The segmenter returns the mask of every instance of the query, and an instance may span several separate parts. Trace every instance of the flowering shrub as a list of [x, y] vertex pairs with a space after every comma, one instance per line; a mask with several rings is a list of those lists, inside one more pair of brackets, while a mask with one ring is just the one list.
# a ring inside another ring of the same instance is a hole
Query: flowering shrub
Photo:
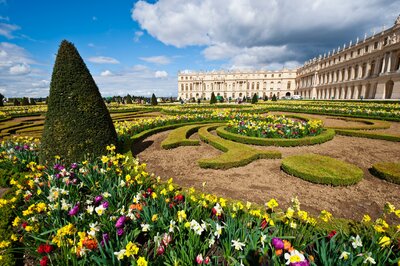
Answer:
[[[400, 216], [400, 211], [390, 204], [386, 205], [383, 216], [374, 222], [367, 215], [350, 230], [325, 231], [320, 225], [326, 226], [333, 218], [329, 212], [322, 211], [320, 217], [312, 217], [301, 208], [297, 199], [293, 199], [290, 207], [285, 211], [279, 210], [279, 203], [273, 199], [266, 203], [265, 208], [247, 202], [231, 201], [190, 189], [183, 191], [170, 180], [166, 183], [146, 171], [146, 164], [140, 164], [137, 160], [115, 153], [115, 146], [108, 146], [109, 153], [94, 161], [86, 161], [63, 165], [61, 161], [52, 166], [41, 166], [34, 162], [26, 162], [30, 170], [22, 181], [11, 180], [15, 193], [11, 199], [2, 199], [0, 207], [15, 210], [15, 217], [12, 221], [13, 232], [9, 239], [0, 239], [0, 256], [19, 242], [23, 245], [26, 254], [42, 265], [183, 265], [257, 265], [261, 263], [279, 265], [356, 265], [365, 263], [385, 265], [397, 263], [400, 257], [399, 244], [400, 225], [390, 226], [385, 219], [389, 216]], [[5, 143], [4, 147], [14, 148], [16, 143]]]
[[271, 115], [262, 120], [254, 120], [236, 119], [228, 121], [228, 124], [225, 130], [238, 134], [252, 137], [269, 138], [300, 138], [308, 136], [315, 136], [319, 134], [323, 131], [323, 125], [322, 121], [318, 120], [302, 121], [294, 121], [283, 116], [273, 116]]

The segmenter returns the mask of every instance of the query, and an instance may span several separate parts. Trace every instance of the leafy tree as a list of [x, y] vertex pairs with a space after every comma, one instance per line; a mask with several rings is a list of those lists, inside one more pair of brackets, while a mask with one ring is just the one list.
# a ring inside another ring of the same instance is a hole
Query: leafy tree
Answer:
[[27, 97], [23, 97], [22, 100], [21, 106], [22, 105], [24, 106], [29, 105], [29, 101]]
[[0, 106], [4, 106], [4, 102], [3, 102], [5, 97], [4, 96], [4, 95], [0, 93]]
[[201, 102], [200, 98], [198, 98], [197, 101], [198, 104], [202, 103]]
[[85, 159], [88, 157], [96, 157], [106, 153], [106, 146], [110, 144], [117, 144], [117, 135], [111, 118], [97, 86], [85, 64], [74, 45], [64, 39], [61, 43], [58, 51], [53, 69], [47, 113], [43, 131], [40, 158], [41, 163], [49, 162], [53, 161], [56, 155], [60, 156], [67, 163], [77, 162]]
[[210, 104], [214, 104], [217, 103], [217, 100], [215, 95], [214, 92], [212, 92], [210, 100]]
[[243, 96], [243, 100], [241, 101], [246, 102], [247, 101], [246, 96]]
[[272, 99], [272, 101], [277, 101], [277, 98], [275, 94], [273, 94]]
[[13, 102], [13, 105], [16, 106], [20, 106], [20, 102], [16, 97]]
[[36, 105], [36, 100], [35, 102], [34, 98], [30, 98], [30, 100], [29, 104], [32, 105]]
[[258, 102], [258, 97], [256, 93], [255, 92], [252, 98], [252, 102], [250, 103], [254, 104]]
[[153, 92], [151, 99], [151, 105], [155, 106], [156, 105], [158, 104], [157, 99], [154, 93]]
[[268, 96], [266, 94], [264, 97], [264, 101], [268, 101]]

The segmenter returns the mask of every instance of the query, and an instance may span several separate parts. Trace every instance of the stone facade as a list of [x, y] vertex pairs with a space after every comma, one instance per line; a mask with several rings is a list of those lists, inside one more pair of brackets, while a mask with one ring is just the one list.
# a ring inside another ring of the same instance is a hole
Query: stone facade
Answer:
[[212, 91], [216, 96], [220, 96], [230, 100], [243, 99], [243, 97], [250, 98], [256, 93], [260, 99], [266, 97], [271, 98], [274, 94], [279, 98], [292, 96], [294, 94], [295, 86], [296, 70], [284, 69], [280, 71], [255, 71], [251, 72], [247, 71], [223, 71], [201, 72], [178, 72], [178, 97], [183, 100], [196, 99], [210, 99]]
[[296, 95], [300, 95], [303, 99], [400, 99], [400, 15], [392, 27], [362, 40], [357, 39], [355, 43], [350, 42], [347, 46], [339, 47], [331, 52], [308, 61], [301, 67], [295, 70], [284, 69], [280, 71], [232, 71], [194, 72], [189, 73], [183, 72], [178, 72], [178, 98], [188, 100], [193, 98], [210, 99], [212, 92], [223, 97], [232, 100], [251, 97], [256, 93], [261, 98], [266, 96], [270, 98], [274, 94], [279, 98]]
[[363, 40], [357, 40], [355, 44], [351, 43], [347, 46], [340, 47], [327, 55], [321, 56], [308, 61], [302, 67], [297, 70], [296, 87], [296, 93], [307, 99], [400, 99], [400, 15], [393, 27], [390, 28]]

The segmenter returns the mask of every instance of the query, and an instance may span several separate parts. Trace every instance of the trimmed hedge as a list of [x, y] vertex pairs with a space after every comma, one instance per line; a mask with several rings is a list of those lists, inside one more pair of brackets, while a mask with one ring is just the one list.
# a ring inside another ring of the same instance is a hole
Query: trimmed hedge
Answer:
[[356, 137], [366, 138], [373, 139], [385, 140], [389, 141], [398, 142], [400, 141], [400, 136], [396, 135], [391, 135], [378, 133], [361, 131], [357, 130], [335, 130], [336, 134], [345, 136]]
[[264, 146], [279, 146], [283, 147], [298, 146], [311, 145], [320, 144], [333, 139], [334, 135], [335, 135], [335, 131], [331, 129], [327, 129], [320, 134], [316, 136], [300, 138], [296, 139], [288, 139], [266, 138], [261, 138], [245, 136], [229, 132], [223, 127], [219, 127], [216, 131], [219, 136], [224, 138], [230, 140], [241, 143], [257, 145]]
[[398, 184], [400, 185], [400, 162], [380, 162], [375, 164], [374, 164], [370, 170], [371, 174], [377, 177], [393, 183]]
[[172, 149], [181, 146], [196, 146], [200, 145], [200, 141], [198, 140], [188, 139], [191, 135], [198, 131], [199, 128], [204, 126], [205, 125], [198, 124], [196, 125], [191, 125], [180, 127], [176, 129], [169, 133], [168, 137], [161, 143], [161, 147], [164, 149]]
[[272, 159], [281, 158], [281, 153], [278, 151], [263, 151], [255, 149], [246, 145], [237, 143], [227, 140], [221, 138], [210, 133], [209, 131], [216, 129], [220, 125], [213, 125], [211, 126], [206, 126], [199, 129], [198, 133], [201, 140], [226, 153], [212, 158], [202, 159], [198, 160], [198, 165], [202, 168], [225, 169], [242, 166], [246, 165], [257, 159], [267, 158]]
[[325, 156], [310, 153], [308, 154], [304, 154], [286, 157], [282, 160], [282, 164], [281, 166], [282, 170], [289, 174], [313, 183], [337, 186], [350, 185], [358, 183], [362, 179], [364, 174], [362, 170], [358, 167], [340, 160]]
[[333, 119], [348, 121], [357, 122], [361, 122], [367, 124], [367, 125], [354, 126], [350, 127], [342, 126], [344, 127], [326, 127], [328, 128], [335, 129], [354, 130], [366, 130], [381, 129], [385, 129], [390, 128], [391, 124], [389, 122], [366, 119], [350, 118], [346, 118], [342, 117], [344, 118], [335, 118]]
[[135, 143], [140, 141], [151, 135], [161, 132], [189, 125], [202, 124], [216, 123], [219, 121], [215, 121], [210, 120], [206, 121], [200, 121], [184, 123], [174, 124], [158, 127], [146, 130], [134, 135], [130, 137], [129, 141], [125, 143], [120, 143], [120, 144], [122, 148], [123, 152], [125, 152], [129, 151], [131, 146]]

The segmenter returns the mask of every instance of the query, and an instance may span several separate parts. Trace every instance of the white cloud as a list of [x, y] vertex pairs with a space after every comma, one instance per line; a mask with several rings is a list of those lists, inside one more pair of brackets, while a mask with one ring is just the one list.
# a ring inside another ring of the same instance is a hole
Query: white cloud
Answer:
[[99, 75], [106, 77], [106, 76], [110, 76], [114, 75], [110, 70], [106, 70], [100, 73], [102, 74]]
[[88, 43], [88, 47], [94, 47], [96, 46], [92, 43]]
[[2, 20], [9, 21], [9, 17], [5, 16], [7, 17], [3, 16], [0, 16], [0, 20]]
[[117, 64], [121, 63], [116, 59], [111, 57], [99, 56], [95, 56], [97, 57], [92, 57], [88, 58], [88, 62], [89, 61], [93, 63], [100, 64]]
[[231, 65], [243, 64], [250, 66], [281, 64], [292, 61], [300, 61], [316, 54], [323, 49], [337, 46], [361, 33], [363, 35], [365, 31], [383, 24], [392, 24], [397, 15], [400, 8], [400, 1], [386, 0], [339, 0], [335, 1], [325, 0], [306, 0], [302, 1], [284, 0], [274, 1], [244, 0], [160, 0], [152, 4], [142, 0], [134, 4], [132, 11], [132, 18], [138, 22], [142, 29], [155, 38], [166, 44], [178, 47], [195, 46], [205, 47], [203, 54], [209, 60], [229, 60]]
[[169, 74], [165, 71], [156, 71], [154, 75], [156, 78], [166, 78], [168, 75]]
[[134, 42], [139, 42], [140, 38], [143, 36], [144, 32], [142, 31], [136, 31], [135, 34], [134, 38]]
[[25, 75], [30, 73], [31, 71], [30, 66], [26, 64], [18, 64], [11, 67], [10, 66], [9, 73], [12, 75]]
[[151, 57], [142, 57], [138, 58], [146, 62], [162, 65], [166, 65], [170, 63], [171, 61], [168, 57], [164, 56], [153, 56]]
[[45, 80], [41, 80], [37, 82], [33, 82], [32, 85], [32, 87], [37, 88], [49, 88], [50, 82], [51, 81]]
[[13, 32], [18, 30], [21, 28], [18, 25], [5, 23], [0, 23], [0, 35], [6, 37], [7, 39], [11, 39], [15, 38], [15, 35], [14, 37]]

